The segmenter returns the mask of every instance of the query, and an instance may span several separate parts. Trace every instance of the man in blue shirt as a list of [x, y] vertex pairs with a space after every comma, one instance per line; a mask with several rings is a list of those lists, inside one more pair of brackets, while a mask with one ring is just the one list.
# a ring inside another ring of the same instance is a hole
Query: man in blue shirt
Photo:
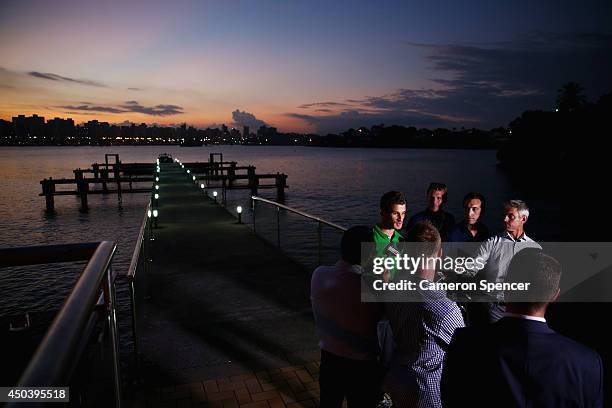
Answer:
[[409, 219], [406, 228], [407, 231], [418, 222], [426, 220], [432, 223], [438, 230], [443, 241], [448, 240], [448, 235], [455, 226], [455, 219], [453, 215], [447, 212], [442, 209], [443, 204], [447, 201], [447, 195], [448, 189], [446, 185], [442, 183], [432, 182], [427, 189], [427, 196], [428, 204], [427, 209], [416, 214]]
[[481, 222], [481, 218], [485, 211], [485, 199], [482, 194], [475, 192], [470, 192], [464, 197], [463, 202], [464, 213], [465, 219], [456, 225], [449, 235], [448, 241], [455, 242], [481, 242], [487, 240], [491, 235], [486, 225]]

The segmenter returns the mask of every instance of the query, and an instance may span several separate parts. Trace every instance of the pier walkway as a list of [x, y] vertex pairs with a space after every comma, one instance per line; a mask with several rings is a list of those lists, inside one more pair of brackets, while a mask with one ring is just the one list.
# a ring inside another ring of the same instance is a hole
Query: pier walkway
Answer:
[[318, 406], [318, 362], [319, 354], [309, 298], [310, 273], [271, 245], [257, 237], [248, 226], [241, 224], [225, 210], [203, 194], [186, 175], [178, 163], [162, 164], [159, 185], [159, 227], [154, 229], [149, 254], [150, 260], [145, 279], [149, 299], [138, 301], [140, 348], [142, 357], [141, 374], [145, 385], [135, 393], [127, 406], [210, 406], [223, 407], [244, 405], [249, 407]]

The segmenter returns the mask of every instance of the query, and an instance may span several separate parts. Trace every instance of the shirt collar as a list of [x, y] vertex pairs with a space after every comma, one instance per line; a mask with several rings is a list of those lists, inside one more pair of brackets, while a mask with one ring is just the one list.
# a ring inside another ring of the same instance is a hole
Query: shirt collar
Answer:
[[505, 231], [500, 235], [503, 237], [511, 240], [515, 242], [520, 242], [527, 241], [527, 237], [524, 231], [517, 239], [514, 239], [510, 233], [506, 231]]
[[546, 319], [542, 317], [539, 317], [527, 315], [506, 312], [505, 311], [504, 316], [517, 318], [527, 320], [537, 321], [546, 323]]
[[476, 222], [476, 228], [477, 232], [476, 236], [472, 236], [471, 232], [469, 229], [467, 220], [462, 221], [462, 231], [466, 234], [467, 234], [471, 237], [477, 238], [483, 231], [483, 224], [479, 221]]
[[375, 224], [373, 228], [374, 232], [381, 237], [385, 238], [391, 242], [395, 242], [404, 237], [398, 232], [400, 231], [394, 230], [393, 236], [391, 237], [384, 233], [378, 224]]

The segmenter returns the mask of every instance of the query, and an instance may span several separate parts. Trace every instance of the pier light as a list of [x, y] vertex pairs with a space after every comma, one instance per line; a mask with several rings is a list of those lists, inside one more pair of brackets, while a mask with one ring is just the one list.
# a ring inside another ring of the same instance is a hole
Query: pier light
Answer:
[[149, 209], [147, 212], [148, 219], [149, 217], [150, 219], [152, 215], [152, 211]]
[[155, 180], [157, 182], [159, 182], [159, 177], [156, 177]]
[[153, 215], [154, 227], [157, 228], [158, 228], [158, 216], [159, 214], [157, 209], [153, 210]]
[[192, 176], [192, 180], [195, 181], [196, 179], [196, 177], [194, 176]]
[[241, 224], [242, 222], [241, 218], [242, 212], [242, 208], [241, 206], [237, 206], [236, 209], [238, 216], [238, 223]]
[[159, 185], [155, 185], [155, 190], [159, 190]]
[[188, 168], [187, 173], [188, 174], [190, 174], [190, 170]]
[[213, 195], [215, 203], [217, 202], [217, 195], [218, 195], [217, 191], [213, 191]]
[[157, 201], [159, 198], [159, 194], [157, 193], [155, 193], [154, 197]]
[[205, 187], [205, 186], [202, 182], [200, 185], [201, 190], [202, 189], [206, 188]]

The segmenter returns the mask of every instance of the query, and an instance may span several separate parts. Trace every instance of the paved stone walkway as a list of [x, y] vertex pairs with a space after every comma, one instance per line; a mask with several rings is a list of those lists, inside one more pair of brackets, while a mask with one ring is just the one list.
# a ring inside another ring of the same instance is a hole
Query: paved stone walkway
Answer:
[[151, 263], [145, 278], [150, 299], [138, 299], [137, 304], [142, 360], [140, 374], [142, 385], [132, 390], [127, 406], [247, 406], [251, 407], [310, 406], [317, 404], [318, 392], [318, 350], [309, 297], [310, 273], [276, 248], [257, 237], [248, 226], [241, 224], [223, 208], [205, 197], [177, 164], [161, 165], [159, 227], [153, 230], [154, 239], [150, 252]]
[[250, 372], [235, 376], [212, 379], [140, 391], [132, 406], [145, 408], [152, 407], [177, 408], [188, 407], [212, 407], [274, 408], [281, 407], [294, 408], [319, 406], [319, 386], [318, 382], [319, 362], [313, 362], [304, 365], [284, 367], [255, 372]]

